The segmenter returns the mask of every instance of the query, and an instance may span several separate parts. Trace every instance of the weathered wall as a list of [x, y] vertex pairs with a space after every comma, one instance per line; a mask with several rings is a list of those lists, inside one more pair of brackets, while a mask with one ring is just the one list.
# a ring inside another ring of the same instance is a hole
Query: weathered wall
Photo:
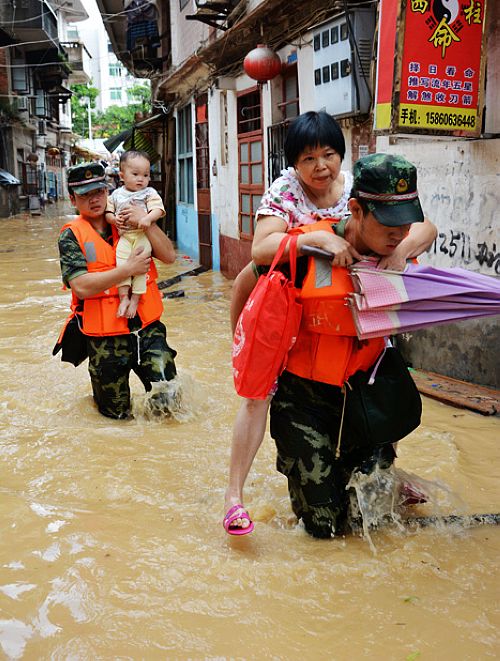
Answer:
[[[488, 7], [487, 81], [485, 99], [485, 136], [478, 140], [423, 138], [396, 138], [389, 143], [388, 138], [378, 138], [377, 150], [404, 154], [417, 165], [419, 174], [419, 192], [425, 212], [438, 226], [439, 236], [427, 255], [422, 256], [421, 261], [445, 267], [459, 266], [494, 277], [500, 277], [500, 241], [499, 230], [500, 186], [500, 94], [498, 82], [500, 78], [500, 2], [489, 2]], [[500, 389], [500, 362], [497, 357], [500, 344], [500, 325], [497, 317], [444, 325], [422, 330], [401, 337], [400, 344], [406, 356], [414, 366]]]
[[[418, 141], [412, 138], [393, 138], [390, 145], [388, 138], [378, 138], [376, 150], [402, 154], [418, 167], [418, 187], [424, 212], [438, 227], [438, 238], [427, 254], [422, 255], [420, 262], [448, 268], [457, 266], [497, 277], [500, 273], [500, 244], [498, 214], [500, 206], [500, 139], [465, 140], [422, 138]], [[414, 366], [496, 388], [500, 387], [498, 348], [500, 344], [500, 326], [496, 317], [440, 326], [406, 335], [401, 340], [401, 346], [406, 356]]]

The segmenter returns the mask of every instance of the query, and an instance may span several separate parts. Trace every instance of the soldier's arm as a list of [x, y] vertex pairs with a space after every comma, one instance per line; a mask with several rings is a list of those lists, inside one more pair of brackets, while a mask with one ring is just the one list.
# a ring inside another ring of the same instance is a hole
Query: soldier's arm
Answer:
[[423, 223], [413, 223], [410, 227], [409, 233], [405, 238], [398, 246], [391, 255], [381, 258], [378, 264], [378, 269], [386, 269], [398, 271], [403, 271], [406, 266], [407, 260], [412, 258], [417, 257], [431, 246], [437, 235], [437, 229], [433, 223], [425, 217]]
[[85, 299], [118, 284], [123, 280], [133, 275], [147, 273], [150, 265], [150, 256], [144, 253], [142, 248], [137, 249], [123, 265], [103, 272], [88, 272], [86, 259], [72, 231], [68, 228], [61, 235], [58, 243], [60, 256], [61, 270], [64, 283], [71, 288], [79, 299]]
[[166, 264], [174, 263], [176, 256], [174, 247], [171, 241], [156, 223], [153, 223], [145, 232], [147, 237], [151, 243], [153, 256]]
[[143, 247], [139, 247], [133, 252], [123, 265], [117, 266], [109, 270], [101, 272], [92, 272], [77, 276], [73, 278], [69, 281], [69, 285], [79, 299], [84, 299], [102, 292], [109, 288], [117, 285], [127, 278], [136, 275], [148, 273], [150, 267], [151, 257], [145, 252]]

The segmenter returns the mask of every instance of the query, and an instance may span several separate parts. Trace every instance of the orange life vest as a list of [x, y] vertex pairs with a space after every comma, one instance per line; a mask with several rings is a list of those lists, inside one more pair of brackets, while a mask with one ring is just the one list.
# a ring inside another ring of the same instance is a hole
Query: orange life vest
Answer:
[[[297, 339], [288, 357], [287, 370], [301, 377], [334, 385], [342, 386], [349, 377], [359, 370], [367, 370], [373, 365], [384, 347], [383, 337], [365, 341], [358, 340], [350, 310], [346, 303], [346, 298], [354, 289], [347, 269], [342, 267], [332, 267], [328, 261], [310, 257], [306, 276], [303, 283], [300, 298], [303, 308], [301, 325]], [[325, 230], [333, 233], [332, 222], [324, 220], [292, 230], [292, 232], [304, 233], [317, 230]]]
[[[71, 314], [70, 319], [83, 305], [82, 322], [82, 332], [87, 335], [94, 336], [104, 336], [128, 334], [130, 332], [126, 318], [116, 316], [119, 304], [118, 288], [114, 286], [98, 294], [88, 297], [82, 301], [72, 292]], [[92, 225], [80, 216], [62, 227], [61, 232], [68, 228], [72, 230], [86, 259], [88, 272], [100, 272], [113, 269], [116, 265], [115, 247], [119, 237], [116, 228], [112, 226], [113, 247], [92, 227]], [[156, 283], [157, 271], [153, 259], [147, 277], [147, 290], [145, 294], [141, 295], [138, 307], [138, 312], [143, 328], [161, 317], [163, 310], [162, 298]]]

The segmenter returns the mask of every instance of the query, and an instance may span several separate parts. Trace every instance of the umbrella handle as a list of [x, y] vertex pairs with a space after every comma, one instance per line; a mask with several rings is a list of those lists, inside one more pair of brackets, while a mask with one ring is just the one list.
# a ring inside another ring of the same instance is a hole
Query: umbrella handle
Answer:
[[335, 254], [329, 251], [313, 246], [305, 245], [300, 248], [301, 255], [305, 255], [322, 258], [324, 259], [333, 260], [335, 256]]

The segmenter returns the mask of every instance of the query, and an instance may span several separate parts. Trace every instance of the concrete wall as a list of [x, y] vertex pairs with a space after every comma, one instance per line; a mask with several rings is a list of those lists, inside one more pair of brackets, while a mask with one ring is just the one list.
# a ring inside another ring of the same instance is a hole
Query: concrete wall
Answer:
[[180, 10], [180, 0], [176, 0], [170, 3], [171, 28], [172, 44], [172, 62], [174, 69], [192, 56], [199, 44], [208, 39], [209, 27], [200, 21], [186, 20], [186, 15], [192, 15], [196, 13], [196, 6], [194, 0], [189, 0], [184, 8]]
[[[384, 138], [377, 139], [377, 151], [402, 154], [418, 167], [418, 188], [424, 212], [438, 227], [438, 238], [429, 251], [420, 258], [421, 262], [447, 268], [460, 267], [495, 277], [500, 274], [500, 243], [498, 215], [500, 204], [500, 139], [471, 140], [444, 138]], [[400, 340], [400, 346], [414, 366], [496, 388], [500, 388], [500, 371], [497, 348], [500, 344], [500, 327], [498, 317], [438, 326], [404, 335]]]

